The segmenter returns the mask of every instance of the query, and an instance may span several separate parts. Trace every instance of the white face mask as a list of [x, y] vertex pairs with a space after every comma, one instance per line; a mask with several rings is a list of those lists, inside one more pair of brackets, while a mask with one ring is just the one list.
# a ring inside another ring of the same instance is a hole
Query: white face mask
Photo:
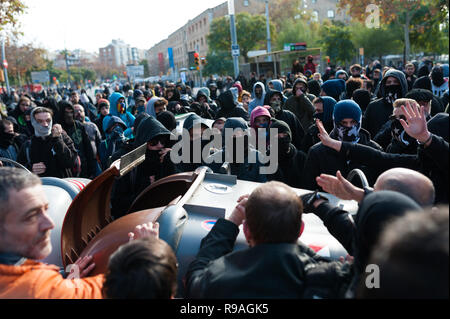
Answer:
[[35, 114], [31, 114], [31, 123], [33, 127], [35, 132], [35, 136], [40, 137], [45, 137], [50, 135], [51, 134], [52, 126], [52, 120], [47, 127], [45, 127], [40, 124], [35, 120], [34, 115]]

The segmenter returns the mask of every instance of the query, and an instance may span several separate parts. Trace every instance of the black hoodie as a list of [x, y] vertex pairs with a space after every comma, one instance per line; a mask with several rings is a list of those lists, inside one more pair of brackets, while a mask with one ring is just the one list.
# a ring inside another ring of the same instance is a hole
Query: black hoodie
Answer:
[[281, 99], [281, 108], [279, 112], [275, 113], [275, 119], [285, 122], [289, 127], [291, 131], [292, 139], [292, 143], [297, 149], [301, 149], [301, 143], [303, 139], [305, 134], [305, 130], [303, 129], [302, 125], [296, 115], [292, 112], [288, 110], [283, 109], [284, 107], [283, 95], [282, 92], [274, 90], [270, 90], [265, 94], [264, 104], [270, 106], [270, 99], [276, 94], [280, 95]]
[[[170, 153], [166, 154], [161, 164], [159, 151], [152, 151], [147, 148], [145, 161], [135, 168], [128, 174], [116, 180], [112, 191], [111, 202], [111, 213], [115, 219], [119, 218], [125, 215], [133, 202], [145, 188], [151, 185], [151, 176], [156, 181], [165, 177], [176, 173], [175, 167], [170, 158]], [[134, 142], [134, 149], [144, 144], [159, 136], [166, 136], [169, 140], [171, 133], [158, 121], [152, 117], [147, 117], [139, 124]]]
[[276, 172], [268, 177], [268, 181], [273, 180], [282, 182], [294, 188], [300, 188], [304, 165], [306, 160], [306, 154], [295, 147], [291, 142], [292, 140], [291, 131], [287, 123], [279, 120], [273, 120], [270, 128], [274, 128], [278, 129], [278, 133], [287, 133], [287, 138], [278, 139], [278, 168]]
[[217, 100], [220, 108], [215, 117], [217, 119], [221, 117], [229, 118], [232, 117], [242, 117], [245, 121], [249, 121], [249, 115], [247, 111], [243, 107], [239, 106], [237, 101], [235, 99], [233, 93], [229, 90], [228, 90], [221, 94], [220, 94]]

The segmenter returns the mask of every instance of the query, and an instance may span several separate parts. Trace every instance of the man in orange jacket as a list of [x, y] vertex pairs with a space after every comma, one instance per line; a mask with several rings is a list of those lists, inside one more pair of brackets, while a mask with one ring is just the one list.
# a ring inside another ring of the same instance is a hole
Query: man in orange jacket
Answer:
[[[27, 298], [97, 299], [102, 298], [102, 290], [104, 275], [98, 275], [94, 277], [85, 278], [95, 266], [91, 256], [80, 259], [75, 263], [79, 271], [79, 279], [65, 279], [59, 272], [59, 267], [42, 263], [35, 261], [43, 259], [49, 255], [52, 248], [50, 238], [50, 232], [55, 226], [47, 212], [49, 204], [40, 180], [36, 175], [30, 174], [23, 170], [13, 168], [1, 167], [0, 172], [0, 298], [6, 298], [23, 299]], [[134, 238], [143, 237], [146, 233], [137, 232]]]

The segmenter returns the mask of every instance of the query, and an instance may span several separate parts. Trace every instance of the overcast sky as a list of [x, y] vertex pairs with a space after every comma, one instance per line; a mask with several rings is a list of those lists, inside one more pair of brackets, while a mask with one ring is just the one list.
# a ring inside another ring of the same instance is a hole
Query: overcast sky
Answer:
[[132, 46], [142, 49], [148, 49], [181, 27], [189, 20], [206, 10], [227, 1], [225, 0], [164, 0], [160, 1], [150, 0], [23, 0], [28, 7], [27, 13], [20, 17], [21, 29], [24, 33], [23, 42], [32, 42], [51, 51], [61, 50], [65, 47], [70, 50], [83, 49], [89, 52], [98, 52], [99, 47], [105, 47], [114, 39], [121, 39]]

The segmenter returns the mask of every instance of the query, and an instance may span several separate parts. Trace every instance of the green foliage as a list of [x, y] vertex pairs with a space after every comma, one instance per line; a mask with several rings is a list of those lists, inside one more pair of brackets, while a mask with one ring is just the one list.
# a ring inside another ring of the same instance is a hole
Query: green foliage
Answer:
[[233, 74], [234, 70], [233, 69], [233, 62], [229, 52], [223, 51], [219, 51], [221, 52], [207, 54], [206, 60], [207, 58], [207, 63], [202, 71], [204, 75], [218, 74], [223, 75], [229, 74]]
[[388, 54], [399, 54], [403, 53], [402, 30], [396, 25], [383, 26], [378, 29], [365, 27], [365, 25], [359, 22], [355, 22], [350, 25], [350, 29], [353, 42], [356, 48], [364, 48], [365, 56], [367, 58], [374, 58], [381, 59], [382, 56]]
[[280, 31], [277, 36], [276, 46], [276, 50], [283, 50], [285, 42], [286, 43], [306, 42], [309, 48], [317, 47], [320, 42], [320, 27], [318, 23], [311, 22], [309, 23], [304, 20], [298, 19], [293, 19], [287, 23], [286, 23], [281, 26]]
[[332, 24], [324, 24], [320, 32], [321, 37], [320, 42], [324, 51], [330, 58], [333, 63], [340, 63], [347, 64], [347, 62], [352, 60], [355, 56], [356, 49], [352, 41], [352, 37], [351, 32], [349, 27], [339, 22]]
[[146, 78], [150, 76], [150, 74], [148, 62], [146, 59], [144, 59], [139, 62], [139, 65], [143, 65], [144, 67], [144, 78]]
[[[266, 48], [266, 20], [264, 15], [252, 15], [246, 12], [243, 12], [236, 15], [236, 23], [237, 41], [240, 47], [241, 55], [247, 63], [248, 60], [247, 53], [252, 50], [262, 48]], [[228, 16], [219, 18], [213, 20], [207, 40], [209, 45], [209, 49], [211, 53], [219, 54], [219, 52], [228, 52], [229, 56], [231, 53], [230, 18]], [[270, 27], [272, 36], [274, 35], [275, 26], [271, 23]]]

